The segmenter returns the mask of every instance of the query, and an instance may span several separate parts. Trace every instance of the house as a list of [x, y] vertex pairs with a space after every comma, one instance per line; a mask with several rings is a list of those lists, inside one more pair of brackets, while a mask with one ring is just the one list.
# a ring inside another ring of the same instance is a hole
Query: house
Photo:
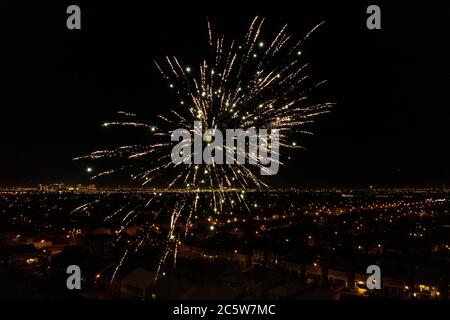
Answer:
[[265, 257], [264, 251], [260, 250], [253, 250], [252, 257], [252, 269], [257, 268], [259, 268], [263, 267], [264, 263], [264, 255]]
[[401, 280], [388, 277], [382, 277], [382, 281], [381, 283], [384, 294], [386, 297], [395, 299], [402, 298], [408, 295], [410, 286], [408, 285], [406, 281]]
[[[382, 277], [381, 282], [381, 290], [376, 291], [373, 293], [381, 294], [388, 298], [393, 299], [398, 299], [405, 298], [412, 290], [411, 286], [406, 281], [390, 277]], [[360, 294], [364, 294], [369, 292], [367, 288], [367, 281], [368, 275], [364, 274], [356, 273], [354, 279], [354, 284]]]
[[314, 262], [306, 265], [306, 270], [305, 272], [307, 277], [312, 279], [317, 283], [321, 283], [323, 279], [323, 272], [321, 267], [318, 263]]
[[250, 254], [242, 253], [235, 251], [232, 258], [232, 261], [238, 264], [241, 271], [245, 272], [251, 270], [252, 265], [251, 260], [252, 262], [252, 257]]
[[3, 261], [5, 264], [16, 267], [31, 265], [35, 264], [39, 262], [38, 253], [35, 247], [31, 244], [23, 244], [21, 245], [17, 245], [5, 247], [2, 251]]
[[108, 255], [111, 251], [114, 245], [114, 237], [111, 235], [106, 233], [102, 233], [100, 234], [94, 234], [88, 235], [85, 239], [86, 246], [88, 250], [89, 253], [94, 256], [101, 256]]
[[39, 250], [53, 245], [53, 241], [52, 240], [44, 239], [34, 239], [32, 242], [33, 245]]
[[272, 252], [268, 252], [266, 253], [266, 257], [265, 264], [266, 268], [271, 269], [277, 269], [281, 267], [283, 263], [283, 256], [277, 253]]
[[328, 268], [328, 280], [329, 284], [334, 286], [337, 287], [348, 287], [351, 281], [350, 273], [348, 272], [330, 268], [329, 270]]
[[284, 270], [288, 273], [289, 276], [296, 277], [302, 277], [303, 273], [304, 273], [304, 269], [300, 263], [292, 262], [285, 262], [284, 266]]
[[156, 299], [156, 296], [152, 297], [152, 289], [154, 285], [155, 281], [156, 274], [141, 268], [138, 268], [127, 275], [122, 279], [121, 286], [121, 299], [140, 300], [147, 300], [152, 298]]
[[182, 279], [172, 278], [161, 274], [157, 280], [156, 277], [156, 273], [146, 270], [142, 268], [138, 268], [125, 276], [121, 282], [121, 298], [125, 299], [134, 300], [179, 299], [195, 286], [192, 284]]
[[21, 236], [16, 234], [15, 232], [0, 232], [0, 244], [9, 245], [17, 244], [21, 239]]

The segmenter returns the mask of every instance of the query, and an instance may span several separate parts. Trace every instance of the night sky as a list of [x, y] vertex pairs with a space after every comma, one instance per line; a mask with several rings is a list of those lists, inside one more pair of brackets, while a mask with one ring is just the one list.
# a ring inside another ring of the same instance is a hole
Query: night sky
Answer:
[[[94, 3], [90, 1], [56, 1], [52, 4], [39, 1], [2, 1], [0, 5], [1, 25], [0, 75], [1, 127], [0, 186], [32, 185], [62, 181], [66, 183], [89, 183], [84, 164], [71, 161], [74, 157], [133, 138], [132, 131], [106, 130], [100, 124], [113, 118], [116, 111], [122, 110], [136, 113], [148, 120], [173, 104], [174, 99], [152, 62], [172, 53], [192, 62], [205, 54], [207, 41], [206, 16], [227, 38], [241, 36], [255, 15], [266, 16], [266, 30], [276, 30], [288, 22], [290, 32], [300, 37], [324, 19], [327, 24], [311, 38], [303, 54], [311, 64], [310, 74], [317, 80], [328, 79], [328, 85], [318, 93], [325, 100], [335, 101], [337, 105], [331, 114], [320, 117], [312, 129], [316, 135], [299, 141], [308, 149], [295, 151], [290, 162], [271, 181], [274, 186], [399, 186], [450, 185], [450, 131], [449, 4], [443, 1], [390, 1], [385, 3], [377, 1], [275, 1], [264, 5], [257, 1], [180, 2], [168, 1], [157, 6], [151, 0], [145, 4], [131, 1]], [[82, 11], [82, 30], [66, 29], [66, 7], [71, 4], [79, 4]], [[382, 12], [382, 30], [366, 29], [366, 9], [369, 4], [379, 4]]]

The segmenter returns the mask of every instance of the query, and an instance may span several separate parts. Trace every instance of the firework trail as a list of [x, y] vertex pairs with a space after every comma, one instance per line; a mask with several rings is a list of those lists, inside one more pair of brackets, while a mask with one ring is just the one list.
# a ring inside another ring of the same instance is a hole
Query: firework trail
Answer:
[[[311, 29], [303, 39], [297, 40], [287, 32], [287, 24], [267, 43], [261, 37], [264, 18], [255, 17], [242, 41], [228, 40], [222, 35], [215, 36], [208, 20], [208, 46], [210, 53], [195, 67], [176, 57], [167, 57], [155, 64], [169, 88], [177, 95], [178, 105], [159, 117], [154, 124], [139, 120], [136, 114], [119, 111], [120, 121], [104, 122], [103, 127], [123, 126], [144, 130], [145, 134], [151, 136], [154, 142], [146, 145], [128, 145], [106, 150], [99, 150], [74, 160], [116, 159], [121, 161], [121, 166], [98, 173], [92, 179], [121, 172], [131, 173], [131, 178], [144, 186], [153, 182], [166, 181], [165, 189], [186, 189], [170, 212], [170, 228], [167, 236], [166, 249], [158, 267], [158, 273], [168, 254], [172, 249], [176, 253], [181, 233], [187, 235], [193, 214], [196, 214], [201, 195], [207, 191], [211, 210], [216, 214], [224, 214], [238, 202], [250, 210], [245, 202], [245, 190], [269, 187], [257, 174], [257, 170], [268, 170], [261, 163], [259, 154], [246, 154], [246, 164], [174, 164], [171, 160], [171, 151], [174, 145], [170, 138], [173, 131], [182, 127], [195, 135], [194, 121], [200, 121], [203, 128], [219, 129], [223, 132], [227, 129], [239, 129], [264, 128], [279, 131], [279, 146], [285, 149], [302, 148], [290, 139], [296, 134], [312, 134], [304, 128], [320, 115], [329, 112], [333, 102], [312, 103], [309, 96], [314, 89], [326, 82], [313, 83], [307, 74], [309, 64], [303, 61], [302, 52], [303, 43], [323, 22]], [[125, 228], [133, 223], [139, 215], [139, 210], [131, 206], [120, 208], [106, 219], [121, 215], [121, 227], [118, 233], [118, 240]], [[196, 149], [191, 145], [192, 154], [180, 155], [187, 162], [195, 157]], [[262, 147], [270, 154], [271, 145], [266, 141]], [[200, 132], [205, 144], [212, 142], [209, 137]], [[91, 205], [87, 204], [73, 211], [86, 211]], [[149, 234], [144, 234], [137, 242], [139, 247]], [[152, 194], [142, 207], [146, 207], [154, 200]], [[221, 152], [233, 152], [226, 145]]]

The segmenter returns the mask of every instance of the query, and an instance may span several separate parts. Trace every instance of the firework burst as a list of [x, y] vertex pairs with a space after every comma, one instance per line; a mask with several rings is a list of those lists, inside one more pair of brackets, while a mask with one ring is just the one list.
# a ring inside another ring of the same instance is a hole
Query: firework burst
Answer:
[[[189, 160], [195, 156], [196, 148], [192, 154], [182, 155], [186, 163], [176, 164], [171, 161], [171, 151], [174, 145], [170, 138], [173, 131], [180, 128], [185, 129], [195, 134], [194, 121], [201, 122], [202, 127], [220, 130], [262, 128], [279, 131], [279, 144], [282, 149], [302, 148], [290, 139], [297, 134], [312, 134], [304, 128], [319, 115], [328, 112], [333, 104], [329, 102], [314, 104], [310, 102], [309, 96], [312, 90], [326, 81], [313, 83], [307, 74], [308, 66], [302, 56], [302, 44], [323, 22], [314, 27], [304, 38], [297, 40], [287, 32], [287, 24], [267, 42], [262, 39], [263, 18], [255, 17], [242, 41], [228, 40], [222, 35], [215, 36], [208, 21], [209, 54], [195, 67], [176, 57], [169, 57], [154, 63], [170, 89], [177, 94], [178, 105], [162, 115], [153, 123], [139, 121], [136, 114], [119, 111], [120, 121], [104, 122], [103, 127], [123, 126], [141, 129], [153, 139], [153, 143], [121, 146], [114, 149], [101, 150], [75, 159], [112, 159], [119, 160], [120, 166], [97, 173], [92, 179], [124, 171], [143, 186], [159, 181], [165, 181], [165, 189], [181, 189], [185, 190], [169, 212], [169, 230], [167, 236], [166, 247], [158, 268], [158, 273], [169, 252], [173, 250], [175, 259], [180, 236], [188, 233], [192, 218], [196, 213], [203, 194], [207, 193], [209, 210], [215, 214], [225, 214], [238, 202], [250, 210], [245, 201], [245, 190], [269, 187], [255, 171], [268, 169], [261, 164], [258, 154], [246, 154], [246, 164], [194, 164]], [[107, 219], [120, 216], [121, 227], [118, 233], [119, 240], [123, 230], [137, 220], [140, 210], [135, 206], [117, 208]], [[136, 251], [149, 235], [145, 232], [136, 243]], [[156, 195], [151, 194], [141, 207], [148, 207]], [[90, 203], [73, 210], [77, 212], [88, 210]], [[211, 142], [211, 138], [201, 133], [205, 145]], [[270, 144], [266, 143], [263, 148], [270, 154]], [[234, 151], [223, 145], [224, 152]]]

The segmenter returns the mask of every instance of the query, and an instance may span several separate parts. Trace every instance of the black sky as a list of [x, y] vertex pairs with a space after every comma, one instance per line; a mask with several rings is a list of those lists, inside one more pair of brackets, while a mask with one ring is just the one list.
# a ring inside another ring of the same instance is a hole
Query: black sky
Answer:
[[[1, 129], [0, 185], [30, 185], [61, 181], [68, 183], [88, 183], [83, 164], [73, 163], [72, 158], [127, 138], [117, 132], [106, 131], [100, 125], [120, 110], [136, 112], [148, 120], [169, 105], [170, 97], [166, 87], [153, 65], [153, 60], [172, 54], [184, 57], [187, 61], [196, 59], [205, 52], [207, 16], [221, 32], [233, 37], [240, 36], [255, 15], [267, 17], [267, 28], [278, 28], [288, 22], [290, 31], [300, 37], [319, 21], [326, 20], [326, 24], [309, 42], [304, 53], [311, 66], [311, 74], [318, 79], [328, 79], [329, 85], [320, 94], [327, 100], [338, 102], [332, 114], [321, 117], [313, 128], [315, 135], [301, 141], [308, 149], [297, 152], [272, 182], [277, 186], [449, 185], [450, 181], [449, 69], [449, 4], [444, 1], [392, 1], [388, 2], [342, 1], [275, 1], [265, 4], [258, 1], [183, 2], [147, 3], [75, 1], [56, 1], [44, 4], [40, 1], [2, 1], [0, 12], [4, 36], [1, 40]], [[69, 31], [66, 27], [66, 6], [77, 3], [82, 9], [82, 31]], [[366, 7], [372, 3], [380, 5], [382, 12], [382, 29], [373, 31], [366, 29]]]

